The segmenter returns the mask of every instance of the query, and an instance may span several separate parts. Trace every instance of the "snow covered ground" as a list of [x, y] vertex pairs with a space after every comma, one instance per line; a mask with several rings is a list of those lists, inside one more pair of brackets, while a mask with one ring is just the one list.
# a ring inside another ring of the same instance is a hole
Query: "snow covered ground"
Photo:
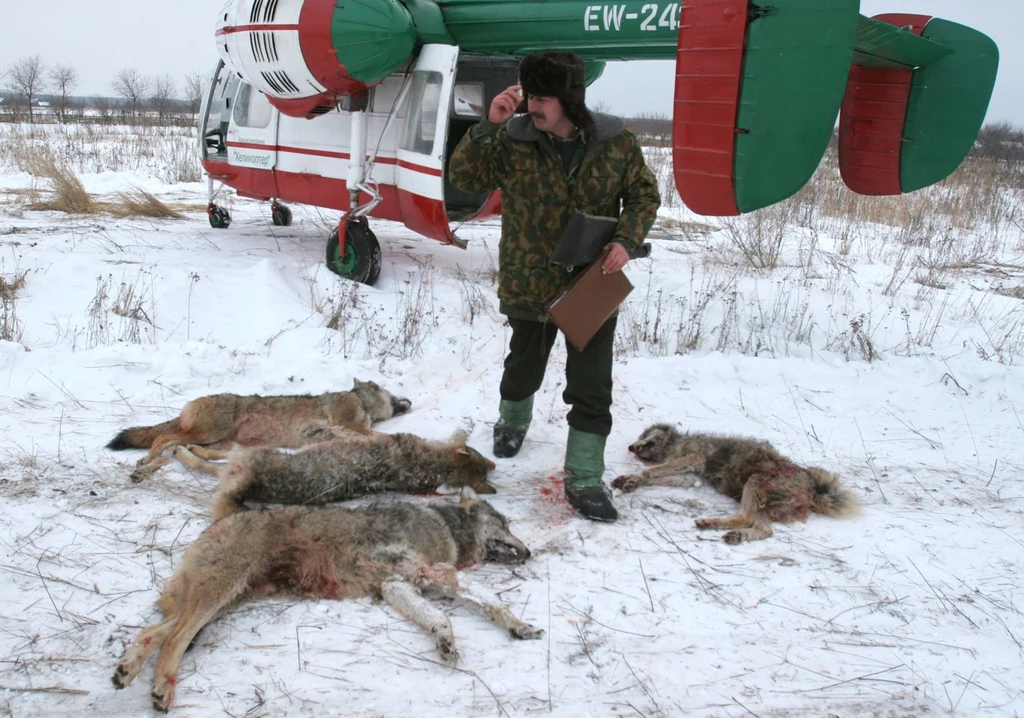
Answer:
[[[205, 627], [183, 661], [174, 714], [184, 716], [518, 716], [1023, 716], [1024, 376], [1024, 240], [1019, 229], [1020, 190], [1004, 190], [1010, 221], [910, 240], [882, 227], [833, 230], [823, 221], [786, 223], [779, 269], [757, 272], [745, 267], [728, 236], [756, 236], [757, 226], [698, 219], [672, 203], [652, 235], [653, 255], [626, 268], [636, 287], [621, 320], [607, 480], [640, 468], [625, 448], [650, 423], [768, 439], [796, 461], [833, 469], [864, 504], [857, 518], [777, 526], [774, 538], [735, 547], [693, 527], [696, 516], [732, 513], [735, 503], [705, 487], [648, 489], [617, 498], [620, 522], [602, 526], [575, 517], [562, 498], [564, 348], [557, 344], [521, 456], [498, 462], [493, 500], [534, 554], [522, 567], [484, 566], [464, 571], [464, 581], [498, 592], [518, 615], [548, 632], [540, 642], [515, 642], [474, 613], [448, 605], [462, 658], [455, 670], [439, 664], [428, 637], [379, 603], [271, 598], [237, 607]], [[4, 306], [3, 327], [14, 340], [0, 344], [0, 716], [149, 714], [153, 660], [130, 688], [116, 692], [109, 679], [126, 645], [158, 615], [154, 601], [188, 545], [205, 527], [213, 480], [174, 463], [140, 486], [127, 479], [141, 452], [112, 453], [103, 447], [121, 428], [171, 419], [188, 399], [211, 393], [313, 393], [350, 388], [353, 378], [371, 379], [412, 400], [413, 411], [378, 427], [441, 439], [465, 428], [472, 444], [488, 455], [507, 330], [495, 309], [497, 223], [462, 226], [468, 251], [438, 245], [387, 221], [373, 223], [385, 253], [381, 278], [374, 288], [343, 282], [322, 267], [325, 238], [334, 215], [296, 206], [294, 227], [273, 227], [266, 205], [226, 197], [235, 218], [229, 230], [212, 230], [205, 220], [203, 184], [164, 184], [158, 171], [124, 170], [81, 175], [87, 189], [100, 199], [137, 186], [186, 211], [186, 220], [121, 219], [26, 211], [22, 202], [41, 182], [9, 165], [0, 176], [0, 262], [5, 280], [25, 283]], [[929, 262], [942, 240], [949, 258], [968, 253], [970, 261]]]

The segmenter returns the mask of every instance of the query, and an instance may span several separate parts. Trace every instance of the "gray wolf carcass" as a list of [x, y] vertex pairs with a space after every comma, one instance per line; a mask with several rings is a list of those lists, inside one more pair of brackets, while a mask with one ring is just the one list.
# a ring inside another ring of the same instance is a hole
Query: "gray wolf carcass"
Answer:
[[359, 431], [368, 431], [372, 424], [408, 411], [412, 403], [407, 399], [397, 397], [373, 382], [363, 382], [356, 379], [352, 391], [328, 392], [318, 395], [286, 395], [272, 396], [219, 394], [201, 397], [187, 403], [177, 418], [154, 426], [129, 428], [122, 431], [106, 445], [110, 449], [149, 448], [148, 452], [132, 475], [132, 481], [141, 481], [171, 459], [161, 456], [165, 449], [181, 444], [193, 444], [223, 448], [236, 444], [298, 448], [314, 441], [323, 440], [325, 427], [340, 426]]
[[857, 511], [858, 504], [854, 496], [840, 488], [837, 476], [817, 467], [802, 467], [782, 456], [767, 442], [744, 438], [695, 433], [681, 433], [668, 424], [656, 424], [647, 428], [628, 450], [638, 457], [655, 465], [637, 474], [620, 476], [612, 482], [612, 486], [628, 493], [643, 485], [693, 487], [695, 476], [705, 481], [718, 491], [740, 502], [739, 513], [729, 518], [701, 518], [696, 521], [698, 529], [731, 529], [723, 537], [726, 542], [733, 544], [767, 538], [773, 535], [772, 522], [804, 521], [810, 512], [836, 517], [849, 515]]
[[337, 599], [370, 596], [381, 598], [402, 616], [423, 628], [434, 640], [441, 658], [451, 663], [458, 659], [453, 631], [446, 614], [429, 603], [420, 591], [430, 589], [474, 608], [518, 639], [537, 639], [544, 631], [521, 621], [496, 599], [486, 601], [459, 587], [456, 570], [483, 561], [511, 564], [524, 562], [530, 555], [528, 548], [510, 532], [505, 518], [485, 502], [465, 496], [461, 502], [424, 505], [405, 502], [383, 503], [357, 508], [291, 506], [273, 510], [237, 512], [211, 525], [191, 544], [157, 602], [165, 618], [143, 630], [125, 653], [112, 678], [116, 688], [128, 687], [152, 653], [160, 649], [151, 696], [155, 708], [167, 711], [172, 703], [181, 657], [199, 630], [230, 604], [278, 593]]
[[[246, 502], [310, 505], [330, 503], [382, 492], [429, 493], [444, 484], [452, 488], [470, 487], [478, 494], [494, 494], [496, 489], [486, 481], [488, 472], [496, 465], [460, 439], [449, 442], [430, 441], [411, 434], [373, 432], [367, 435], [353, 432], [336, 432], [342, 434], [337, 438], [308, 445], [293, 453], [286, 453], [263, 447], [237, 447], [227, 452], [194, 447], [175, 447], [176, 457], [190, 467], [218, 475], [219, 479], [213, 506], [214, 521], [243, 508]], [[213, 463], [209, 460], [226, 459], [226, 463]]]

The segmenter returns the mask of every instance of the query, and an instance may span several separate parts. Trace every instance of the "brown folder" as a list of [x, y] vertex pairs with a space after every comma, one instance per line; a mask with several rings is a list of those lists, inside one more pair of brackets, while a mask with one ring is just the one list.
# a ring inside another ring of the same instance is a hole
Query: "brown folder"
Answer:
[[567, 289], [548, 306], [548, 315], [577, 351], [583, 351], [596, 333], [634, 288], [622, 270], [609, 274], [602, 274], [600, 258], [574, 279]]

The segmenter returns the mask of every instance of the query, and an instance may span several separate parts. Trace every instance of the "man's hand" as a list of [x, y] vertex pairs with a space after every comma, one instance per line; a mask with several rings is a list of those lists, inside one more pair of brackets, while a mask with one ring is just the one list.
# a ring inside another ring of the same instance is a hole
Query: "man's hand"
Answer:
[[494, 124], [502, 124], [506, 122], [514, 115], [516, 110], [523, 99], [520, 93], [521, 85], [514, 85], [509, 87], [494, 98], [489, 109], [488, 120]]
[[604, 251], [605, 256], [601, 265], [602, 273], [607, 274], [613, 273], [622, 269], [629, 260], [629, 255], [625, 248], [620, 244], [614, 242], [607, 245]]

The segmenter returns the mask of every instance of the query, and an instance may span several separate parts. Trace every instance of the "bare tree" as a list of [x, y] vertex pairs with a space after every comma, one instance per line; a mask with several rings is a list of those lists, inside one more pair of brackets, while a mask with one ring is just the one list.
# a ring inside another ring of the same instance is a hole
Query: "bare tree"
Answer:
[[184, 79], [184, 91], [185, 95], [184, 99], [188, 102], [192, 114], [196, 115], [199, 111], [207, 87], [208, 79], [206, 75], [200, 71], [195, 71], [186, 75]]
[[131, 105], [133, 118], [137, 116], [138, 104], [146, 95], [150, 86], [150, 80], [133, 68], [126, 68], [117, 72], [112, 83], [112, 88], [117, 95], [127, 100]]
[[70, 96], [79, 85], [79, 77], [76, 69], [68, 65], [58, 64], [51, 68], [48, 74], [51, 88], [58, 97], [58, 115], [61, 122], [66, 122]]
[[152, 91], [149, 98], [152, 108], [157, 111], [159, 119], [162, 124], [166, 114], [170, 111], [176, 98], [177, 90], [176, 83], [169, 74], [164, 74], [153, 79], [152, 86]]
[[980, 131], [974, 146], [974, 155], [1007, 161], [1019, 161], [1024, 158], [1024, 130], [1007, 122], [998, 122], [984, 125]]
[[7, 72], [10, 76], [13, 89], [25, 98], [28, 104], [30, 122], [34, 122], [33, 102], [36, 95], [43, 91], [45, 87], [44, 64], [39, 55], [24, 57], [11, 65]]

